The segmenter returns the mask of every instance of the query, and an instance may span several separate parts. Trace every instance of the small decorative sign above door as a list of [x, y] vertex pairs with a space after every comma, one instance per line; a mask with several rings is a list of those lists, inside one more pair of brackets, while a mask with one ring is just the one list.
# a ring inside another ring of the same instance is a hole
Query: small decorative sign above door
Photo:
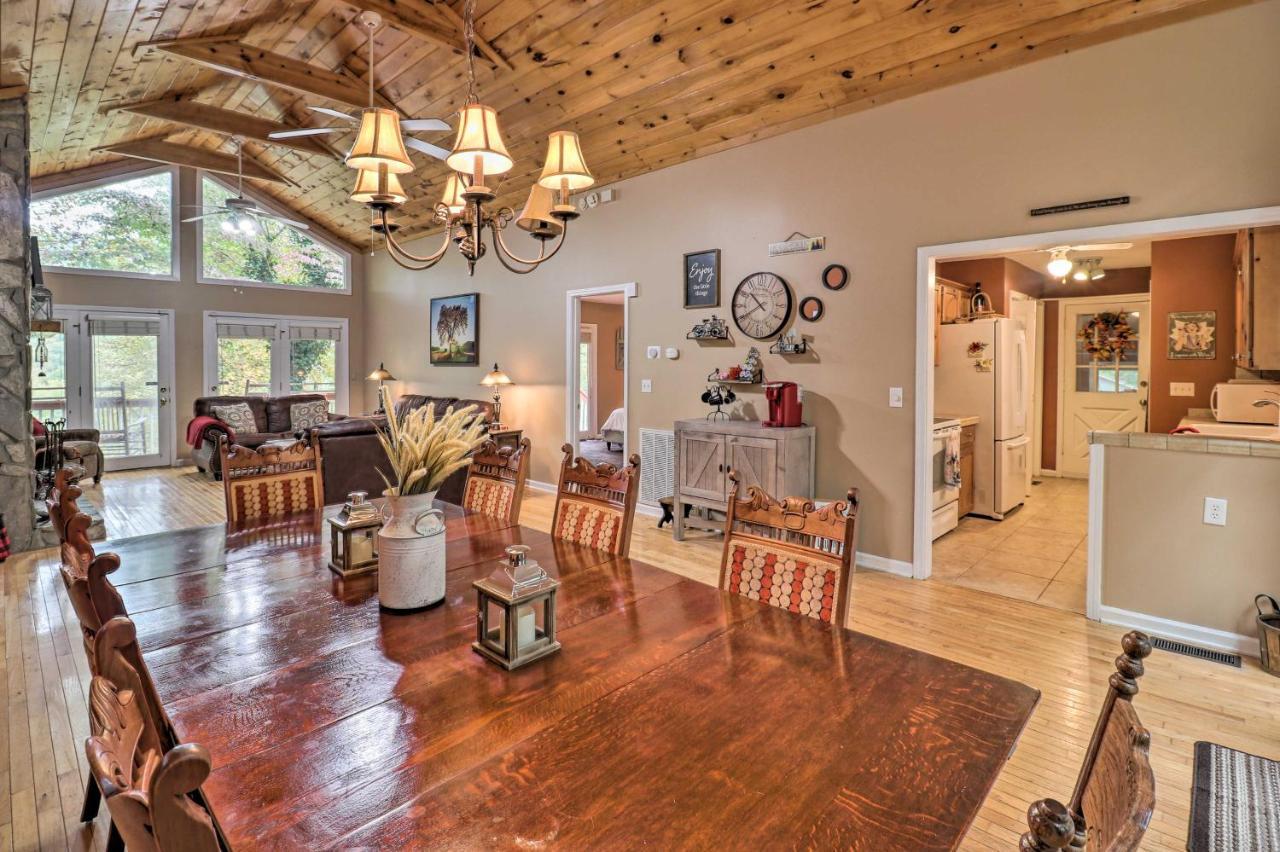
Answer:
[[825, 236], [817, 236], [811, 237], [798, 232], [793, 232], [787, 239], [781, 242], [769, 243], [768, 248], [768, 255], [772, 257], [789, 254], [820, 251], [825, 249]]
[[1130, 196], [1121, 196], [1078, 202], [1069, 203], [1031, 209], [1029, 212], [1032, 217], [1109, 207], [1128, 205], [1130, 201]]
[[720, 305], [720, 249], [713, 249], [685, 254], [683, 267], [684, 279], [684, 305], [685, 309], [716, 307]]

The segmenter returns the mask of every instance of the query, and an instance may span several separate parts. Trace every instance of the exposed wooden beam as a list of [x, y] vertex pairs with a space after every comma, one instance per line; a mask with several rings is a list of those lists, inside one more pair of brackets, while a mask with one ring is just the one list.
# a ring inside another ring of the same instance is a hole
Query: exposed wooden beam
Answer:
[[140, 52], [153, 48], [162, 48], [178, 44], [204, 44], [237, 41], [248, 34], [244, 32], [232, 32], [220, 34], [187, 37], [179, 38], [171, 38], [157, 39], [140, 42], [132, 48], [132, 57], [137, 58]]
[[[492, 44], [485, 39], [477, 31], [474, 35], [475, 45], [483, 55], [496, 65], [510, 71], [515, 71], [514, 66], [494, 48]], [[429, 0], [429, 5], [437, 14], [447, 21], [452, 23], [461, 38], [464, 28], [464, 21], [448, 3], [447, 0]]]
[[271, 139], [269, 133], [297, 129], [296, 125], [285, 124], [180, 98], [171, 97], [138, 103], [112, 106], [103, 111], [120, 110], [146, 117], [253, 140], [294, 149], [305, 153], [331, 155], [333, 151], [315, 137], [296, 137], [285, 139]]
[[5, 100], [18, 98], [26, 95], [28, 90], [25, 84], [0, 87], [0, 100]]
[[[139, 159], [190, 167], [225, 174], [233, 177], [237, 175], [237, 157], [206, 149], [189, 146], [158, 139], [147, 139], [102, 146], [93, 150], [122, 155]], [[251, 159], [245, 157], [243, 163], [244, 178], [284, 183], [290, 183], [286, 179], [268, 170]]]
[[[368, 89], [361, 81], [300, 60], [274, 53], [236, 41], [207, 41], [184, 39], [155, 45], [157, 49], [174, 56], [198, 63], [224, 73], [296, 92], [361, 108], [368, 105]], [[387, 98], [375, 92], [375, 103], [386, 108], [396, 109]]]
[[66, 187], [112, 177], [123, 176], [153, 167], [145, 161], [133, 159], [103, 161], [102, 162], [81, 168], [35, 176], [31, 178], [31, 192], [37, 193], [61, 189]]

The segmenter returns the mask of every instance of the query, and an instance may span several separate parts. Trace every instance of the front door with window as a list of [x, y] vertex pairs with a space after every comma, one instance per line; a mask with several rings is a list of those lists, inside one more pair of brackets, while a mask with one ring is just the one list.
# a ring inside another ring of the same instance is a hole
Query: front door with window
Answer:
[[1149, 357], [1148, 322], [1149, 298], [1145, 293], [1134, 296], [1099, 299], [1068, 299], [1060, 301], [1060, 376], [1062, 404], [1059, 433], [1058, 470], [1061, 475], [1087, 477], [1089, 455], [1088, 432], [1093, 431], [1133, 432], [1146, 430]]

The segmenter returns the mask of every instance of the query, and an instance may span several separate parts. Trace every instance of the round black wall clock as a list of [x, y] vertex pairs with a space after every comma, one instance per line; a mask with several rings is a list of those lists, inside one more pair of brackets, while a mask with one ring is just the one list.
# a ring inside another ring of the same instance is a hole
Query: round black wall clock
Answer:
[[786, 325], [790, 317], [793, 305], [793, 297], [789, 285], [777, 275], [767, 272], [757, 272], [744, 278], [735, 290], [732, 305], [732, 316], [739, 329], [748, 336], [758, 340], [765, 340], [779, 333]]
[[847, 284], [849, 280], [849, 274], [847, 268], [840, 264], [830, 264], [823, 270], [821, 278], [823, 285], [828, 289], [837, 291], [843, 289]]
[[808, 296], [800, 301], [798, 310], [800, 317], [808, 321], [812, 322], [816, 321], [822, 317], [825, 311], [824, 303], [818, 297], [812, 296]]

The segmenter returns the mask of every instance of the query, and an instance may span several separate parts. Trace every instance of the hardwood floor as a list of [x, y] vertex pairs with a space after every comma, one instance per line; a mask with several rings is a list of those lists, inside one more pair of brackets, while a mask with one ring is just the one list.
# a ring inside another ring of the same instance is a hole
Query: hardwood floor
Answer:
[[[1067, 612], [975, 590], [863, 571], [853, 575], [849, 627], [1030, 684], [1043, 695], [1019, 744], [965, 840], [963, 849], [1015, 850], [1028, 803], [1042, 796], [1068, 798], [1124, 632]], [[0, 709], [0, 849], [104, 848], [105, 821], [83, 829], [77, 821], [86, 774], [82, 745], [87, 726], [85, 695], [87, 675], [74, 615], [56, 573], [56, 554], [45, 550], [12, 558], [3, 567], [4, 628], [0, 648], [8, 694]], [[1148, 661], [1136, 707], [1152, 734], [1151, 754], [1157, 782], [1157, 807], [1143, 849], [1184, 850], [1187, 830], [1193, 743], [1201, 738], [1273, 758], [1280, 755], [1280, 682], [1262, 672], [1252, 659], [1240, 670], [1156, 651]], [[101, 487], [87, 489], [90, 501], [102, 505], [110, 536], [129, 536], [218, 522], [223, 518], [221, 488], [186, 469], [108, 474]], [[711, 584], [717, 579], [720, 539], [704, 532], [678, 544], [651, 517], [637, 517], [632, 548], [635, 557]], [[531, 490], [524, 502], [522, 524], [549, 531], [553, 496]]]

